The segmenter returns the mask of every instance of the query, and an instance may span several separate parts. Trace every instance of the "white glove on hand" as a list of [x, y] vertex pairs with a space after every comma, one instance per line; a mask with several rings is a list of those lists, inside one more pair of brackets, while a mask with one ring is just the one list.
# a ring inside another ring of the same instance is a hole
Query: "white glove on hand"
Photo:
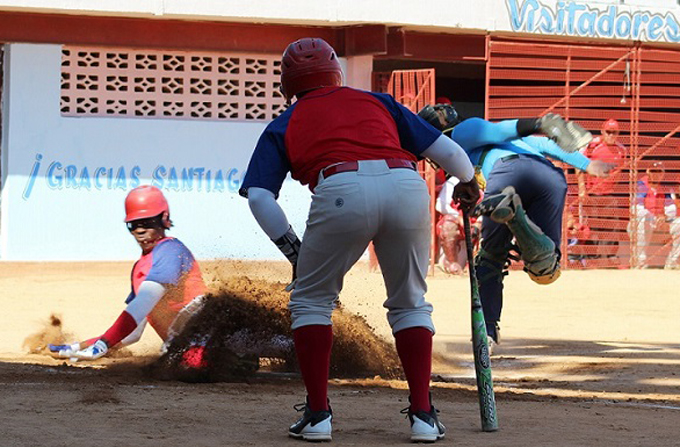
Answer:
[[591, 161], [586, 170], [586, 173], [601, 178], [605, 178], [609, 176], [610, 171], [616, 167], [616, 164], [606, 162], [602, 160], [591, 160]]
[[105, 355], [108, 351], [108, 347], [106, 343], [101, 340], [97, 340], [95, 343], [87, 348], [80, 350], [71, 353], [70, 358], [81, 360], [96, 360], [100, 358]]
[[80, 350], [80, 344], [76, 342], [72, 344], [58, 345], [49, 344], [48, 347], [51, 354], [59, 358], [68, 358], [72, 357], [73, 353]]

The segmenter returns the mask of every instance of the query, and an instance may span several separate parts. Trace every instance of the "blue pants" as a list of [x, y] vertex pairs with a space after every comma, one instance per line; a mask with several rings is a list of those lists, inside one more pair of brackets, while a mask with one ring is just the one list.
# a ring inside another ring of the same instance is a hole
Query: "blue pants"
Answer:
[[[484, 196], [500, 193], [506, 186], [513, 186], [519, 195], [528, 217], [554, 242], [559, 256], [559, 251], [562, 229], [562, 219], [567, 189], [567, 184], [563, 171], [544, 158], [530, 155], [513, 155], [497, 161], [488, 177]], [[489, 335], [495, 337], [495, 323], [500, 321], [503, 299], [503, 265], [507, 259], [513, 236], [507, 225], [496, 223], [486, 216], [482, 222], [482, 234], [481, 251], [486, 262], [478, 262], [477, 273], [481, 300]]]

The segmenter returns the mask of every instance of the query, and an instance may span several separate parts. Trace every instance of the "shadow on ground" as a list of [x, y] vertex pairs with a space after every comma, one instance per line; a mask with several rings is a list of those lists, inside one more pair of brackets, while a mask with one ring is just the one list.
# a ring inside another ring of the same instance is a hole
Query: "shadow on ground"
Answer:
[[[507, 339], [495, 347], [491, 358], [494, 381], [499, 389], [515, 390], [564, 397], [585, 398], [592, 397], [621, 400], [638, 400], [680, 403], [680, 344], [559, 340]], [[442, 356], [443, 373], [435, 374], [435, 379], [445, 382], [474, 381], [474, 366], [469, 342], [453, 341], [440, 343], [437, 347]]]

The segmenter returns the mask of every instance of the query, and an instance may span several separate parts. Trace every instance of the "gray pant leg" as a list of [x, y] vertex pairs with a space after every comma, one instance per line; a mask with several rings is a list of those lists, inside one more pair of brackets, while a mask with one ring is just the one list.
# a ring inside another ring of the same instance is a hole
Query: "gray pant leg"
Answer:
[[391, 181], [383, 183], [384, 193], [387, 197], [381, 221], [381, 228], [374, 240], [377, 255], [383, 275], [388, 295], [384, 305], [388, 310], [387, 317], [393, 333], [412, 327], [424, 327], [435, 333], [431, 315], [433, 308], [424, 298], [427, 288], [425, 279], [429, 265], [430, 233], [430, 221], [429, 196], [426, 184], [414, 171], [393, 172]]
[[343, 285], [344, 276], [365, 251], [371, 238], [368, 229], [369, 222], [365, 198], [364, 188], [355, 178], [355, 174], [349, 173], [336, 175], [327, 179], [316, 188], [313, 196], [306, 228], [303, 238], [297, 268], [298, 281], [292, 293], [289, 305], [293, 329], [308, 325], [330, 325], [332, 312]]

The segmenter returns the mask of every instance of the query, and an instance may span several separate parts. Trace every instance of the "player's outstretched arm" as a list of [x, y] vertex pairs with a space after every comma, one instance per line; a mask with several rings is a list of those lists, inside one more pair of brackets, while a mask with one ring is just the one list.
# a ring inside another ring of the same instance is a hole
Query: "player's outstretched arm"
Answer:
[[81, 360], [96, 360], [107, 354], [110, 348], [116, 345], [135, 331], [141, 322], [145, 319], [165, 293], [166, 289], [163, 285], [152, 281], [144, 281], [140, 286], [135, 297], [108, 330], [100, 337], [69, 345], [50, 345], [50, 351], [60, 358], [67, 358]]

